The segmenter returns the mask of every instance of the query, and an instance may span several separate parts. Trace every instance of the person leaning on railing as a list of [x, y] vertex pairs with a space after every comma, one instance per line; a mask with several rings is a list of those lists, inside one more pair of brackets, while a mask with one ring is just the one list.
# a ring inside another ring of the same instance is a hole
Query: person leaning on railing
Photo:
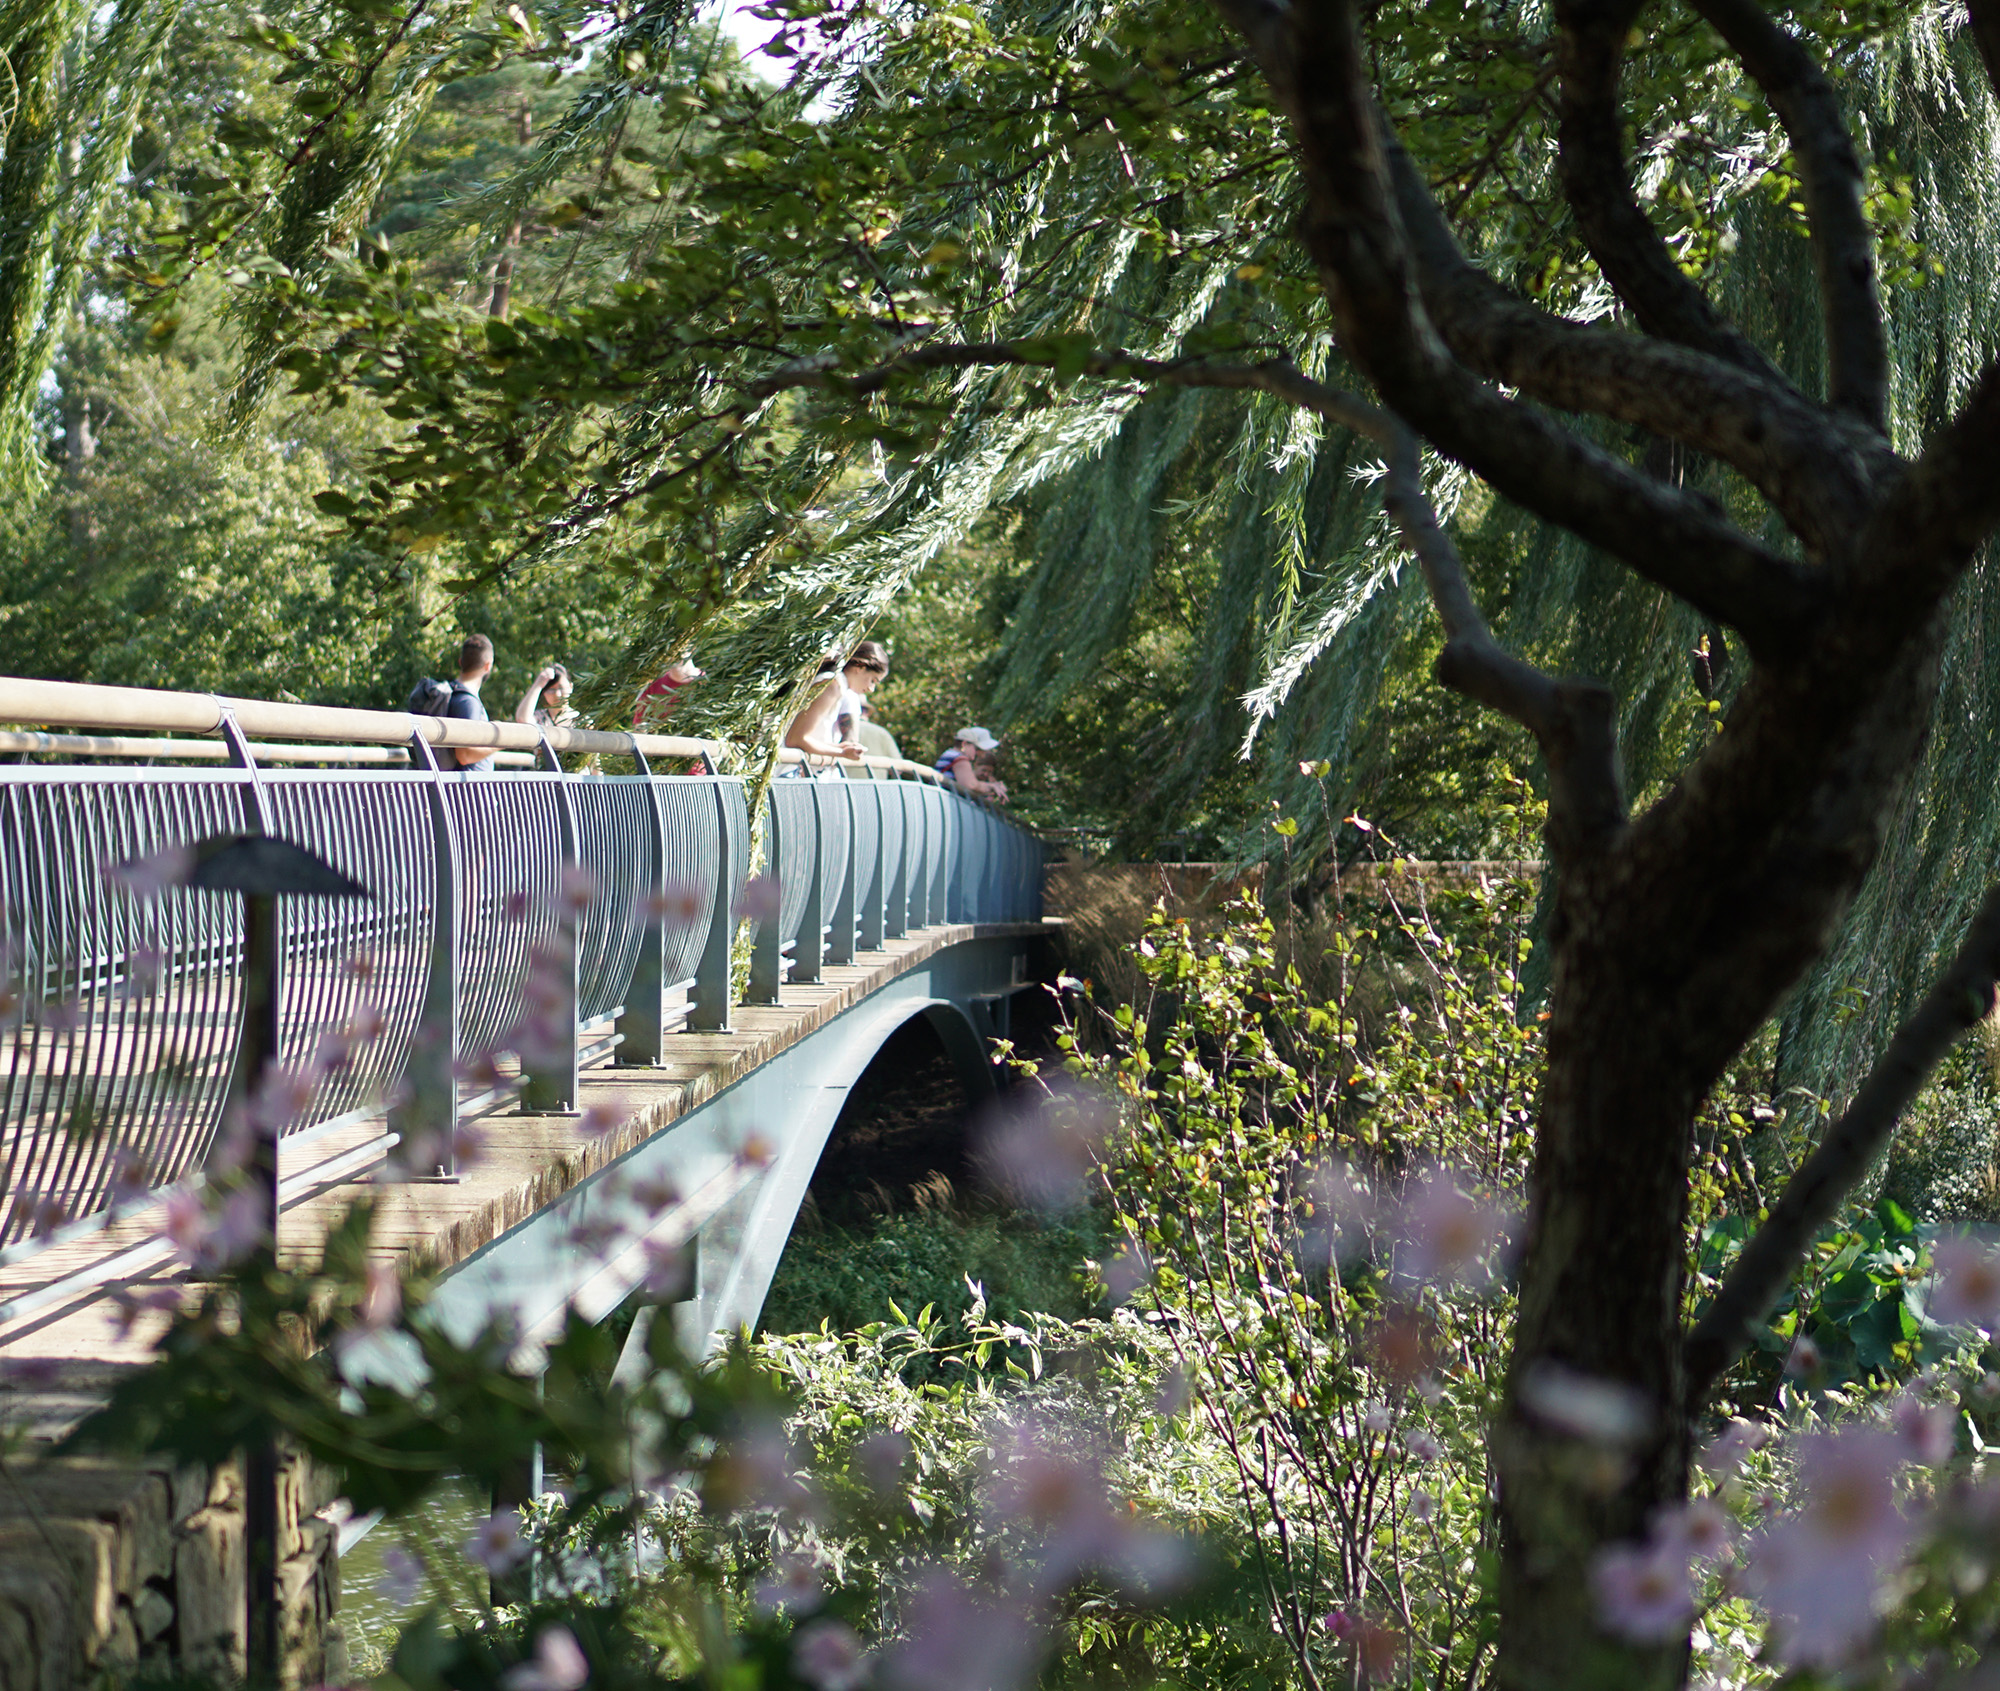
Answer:
[[784, 744], [811, 757], [859, 760], [865, 753], [859, 737], [862, 700], [888, 674], [887, 652], [875, 641], [862, 641], [837, 672], [829, 662], [814, 679], [815, 692], [786, 729]]
[[[481, 685], [494, 666], [494, 646], [485, 634], [472, 634], [463, 641], [459, 658], [459, 673], [443, 715], [449, 719], [484, 722], [491, 720], [479, 695]], [[462, 769], [475, 772], [491, 771], [495, 766], [492, 750], [488, 748], [453, 748], [452, 754]]]
[[953, 745], [940, 756], [935, 767], [939, 775], [951, 780], [964, 792], [1003, 803], [1007, 801], [1008, 791], [1004, 781], [980, 775], [979, 756], [997, 751], [1000, 741], [984, 727], [975, 725], [959, 729]]

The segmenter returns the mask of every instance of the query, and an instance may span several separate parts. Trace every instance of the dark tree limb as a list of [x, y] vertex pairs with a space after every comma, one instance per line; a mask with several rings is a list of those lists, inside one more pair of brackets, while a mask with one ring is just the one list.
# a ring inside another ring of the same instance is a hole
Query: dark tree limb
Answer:
[[1878, 431], [1884, 429], [1889, 359], [1872, 239], [1864, 212], [1865, 176], [1847, 121], [1830, 82], [1808, 49], [1754, 0], [1695, 0], [1695, 8], [1722, 36], [1766, 96], [1788, 134], [1799, 164], [1816, 261], [1830, 373], [1829, 398], [1835, 407], [1855, 415]]
[[1984, 65], [1989, 82], [1996, 94], [2000, 94], [2000, 0], [1966, 0], [1970, 29]]
[[1655, 481], [1619, 457], [1589, 445], [1536, 408], [1497, 394], [1452, 357], [1423, 308], [1387, 175], [1358, 27], [1347, 0], [1320, 0], [1281, 11], [1268, 0], [1219, 0], [1222, 11], [1244, 34], [1291, 121], [1309, 201], [1300, 225], [1335, 310], [1342, 345], [1394, 410], [1437, 448], [1471, 468], [1502, 494], [1607, 551], [1706, 614], [1739, 630], [1754, 656], [1780, 665], [1803, 647], [1827, 602], [1826, 578], [1750, 540], [1712, 502]]
[[1706, 1311], [1687, 1336], [1684, 1353], [1688, 1409], [1698, 1411], [1719, 1375], [1743, 1352], [1817, 1233], [1883, 1149], [1902, 1114], [1951, 1045], [1992, 1010], [2000, 974], [2000, 886], [1988, 894], [1950, 965], [1899, 1029], [1847, 1108], [1787, 1185], [1762, 1226], [1753, 1235]]
[[1865, 518], [1871, 481], [1896, 462], [1878, 436], [1830, 416], [1782, 379], [1689, 345], [1557, 318], [1489, 277], [1467, 258], [1405, 148], [1384, 119], [1381, 137], [1399, 214], [1407, 234], [1424, 304], [1452, 353], [1471, 370], [1558, 409], [1610, 417], [1681, 442], [1734, 467], [1766, 497], [1810, 550], [1824, 557]]
[[1755, 343], [1719, 314], [1703, 292], [1684, 273], [1634, 194], [1624, 152], [1618, 82], [1627, 37], [1644, 0], [1557, 0], [1559, 97], [1558, 166], [1563, 190], [1586, 243], [1601, 271], [1647, 333], [1702, 351], [1785, 388], [1791, 384]]
[[2000, 361], [1984, 369], [1956, 417], [1938, 433], [1882, 500], [1856, 548], [1864, 591], [1874, 589], [1883, 601], [1868, 608], [1871, 615], [1892, 614], [1904, 605], [1920, 616], [1949, 588], [2000, 519]]

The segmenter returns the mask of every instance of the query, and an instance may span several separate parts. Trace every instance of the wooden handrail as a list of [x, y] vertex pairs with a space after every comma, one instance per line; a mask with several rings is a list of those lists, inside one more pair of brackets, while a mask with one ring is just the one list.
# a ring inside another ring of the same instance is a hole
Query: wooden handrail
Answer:
[[[246, 737], [404, 747], [416, 735], [437, 747], [535, 752], [545, 737], [556, 753], [628, 755], [635, 749], [649, 758], [698, 758], [716, 750], [709, 742], [679, 736], [555, 727], [544, 729], [507, 720], [479, 722], [401, 712], [309, 705], [207, 694], [0, 676], [0, 723], [145, 731], [154, 734], [216, 735], [228, 715]], [[909, 778], [940, 781], [935, 769], [906, 760], [866, 756], [854, 762]], [[779, 752], [781, 762], [828, 766], [836, 760], [813, 759], [789, 747]], [[0, 750], [60, 750], [56, 744], [34, 747], [16, 743]], [[130, 755], [162, 755], [134, 750]]]

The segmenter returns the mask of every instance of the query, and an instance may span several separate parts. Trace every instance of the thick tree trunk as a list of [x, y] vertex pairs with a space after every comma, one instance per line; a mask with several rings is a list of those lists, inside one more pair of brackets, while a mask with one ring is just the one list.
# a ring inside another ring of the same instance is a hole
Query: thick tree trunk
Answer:
[[[1632, 1646], [1601, 1628], [1590, 1570], [1606, 1544], [1643, 1538], [1655, 1510], [1684, 1496], [1695, 1437], [1682, 1374], [1686, 1199], [1694, 1110], [1726, 1064], [1823, 949], [1873, 860], [1883, 829], [1926, 734], [1937, 681], [1938, 619], [1889, 650], [1854, 651], [1888, 630], [1859, 630], [1853, 643], [1834, 638], [1797, 674], [1753, 677], [1712, 755], [1606, 852], [1568, 866], [1556, 902], [1549, 1051], [1506, 1410], [1495, 1432], [1502, 1529], [1498, 1679], [1517, 1691], [1679, 1686], [1686, 1674], [1686, 1648]], [[1630, 1438], [1585, 1436], [1546, 1411], [1578, 1377], [1623, 1388], [1645, 1421]]]

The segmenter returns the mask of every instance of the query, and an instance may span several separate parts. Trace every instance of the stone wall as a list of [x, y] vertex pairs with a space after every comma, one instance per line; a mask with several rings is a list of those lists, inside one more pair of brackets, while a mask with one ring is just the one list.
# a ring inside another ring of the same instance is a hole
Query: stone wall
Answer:
[[[62, 1691], [146, 1673], [184, 1672], [227, 1680], [241, 1675], [244, 1656], [245, 1581], [241, 1474], [233, 1464], [211, 1473], [160, 1462], [129, 1463], [36, 1456], [33, 1444], [0, 1462], [0, 1691]], [[281, 1476], [282, 1591], [286, 1612], [285, 1684], [293, 1688], [340, 1682], [348, 1666], [338, 1623], [337, 1527], [320, 1512], [330, 1500], [302, 1462], [293, 1461]]]

